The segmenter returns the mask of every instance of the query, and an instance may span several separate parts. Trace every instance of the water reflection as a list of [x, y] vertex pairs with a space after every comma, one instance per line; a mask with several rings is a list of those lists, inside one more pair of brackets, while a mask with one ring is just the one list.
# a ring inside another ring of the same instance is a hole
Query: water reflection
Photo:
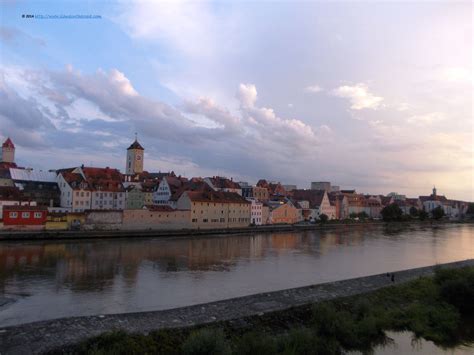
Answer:
[[0, 308], [0, 326], [63, 316], [162, 309], [267, 291], [353, 277], [474, 257], [474, 228], [469, 225], [455, 225], [439, 228], [419, 228], [385, 229], [373, 226], [343, 228], [316, 232], [262, 234], [250, 236], [214, 236], [194, 238], [146, 239], [19, 243], [0, 243], [0, 298], [12, 298], [17, 301]]

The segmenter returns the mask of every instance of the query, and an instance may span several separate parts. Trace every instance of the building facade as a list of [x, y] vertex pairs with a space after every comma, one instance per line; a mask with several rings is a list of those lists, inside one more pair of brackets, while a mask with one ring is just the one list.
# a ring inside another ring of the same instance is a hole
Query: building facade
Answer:
[[143, 172], [144, 162], [144, 149], [139, 143], [136, 138], [135, 141], [127, 148], [126, 167], [125, 171], [127, 175], [131, 175], [138, 174]]

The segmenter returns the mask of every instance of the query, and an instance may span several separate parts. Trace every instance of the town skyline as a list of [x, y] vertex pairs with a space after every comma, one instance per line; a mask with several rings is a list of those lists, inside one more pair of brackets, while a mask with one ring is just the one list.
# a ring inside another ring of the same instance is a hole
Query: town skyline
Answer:
[[[0, 139], [12, 138], [17, 148], [18, 165], [38, 169], [59, 169], [66, 166], [91, 165], [101, 167], [109, 166], [125, 172], [124, 152], [136, 132], [145, 149], [145, 169], [149, 171], [171, 171], [188, 176], [226, 176], [243, 181], [255, 182], [262, 178], [309, 189], [310, 181], [325, 181], [366, 193], [386, 194], [393, 191], [410, 196], [426, 195], [435, 185], [439, 192], [459, 200], [474, 200], [472, 89], [472, 27], [470, 2], [408, 3], [304, 3], [294, 6], [288, 2], [277, 3], [272, 8], [258, 3], [165, 3], [139, 2], [90, 4], [46, 2], [18, 2], [1, 3], [3, 16], [0, 31], [2, 62], [0, 77]], [[22, 14], [81, 14], [100, 15], [101, 19], [65, 20], [45, 20], [22, 18]]]

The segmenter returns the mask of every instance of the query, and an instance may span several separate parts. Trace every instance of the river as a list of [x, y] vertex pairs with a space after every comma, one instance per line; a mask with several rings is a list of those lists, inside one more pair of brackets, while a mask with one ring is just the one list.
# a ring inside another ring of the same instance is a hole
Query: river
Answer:
[[254, 235], [181, 237], [177, 238], [143, 238], [26, 242], [0, 242], [0, 327], [61, 317], [158, 310], [283, 289], [466, 259], [474, 257], [474, 225], [449, 224], [436, 227], [409, 226], [388, 229], [382, 226], [341, 227], [337, 229], [288, 233], [263, 233]]

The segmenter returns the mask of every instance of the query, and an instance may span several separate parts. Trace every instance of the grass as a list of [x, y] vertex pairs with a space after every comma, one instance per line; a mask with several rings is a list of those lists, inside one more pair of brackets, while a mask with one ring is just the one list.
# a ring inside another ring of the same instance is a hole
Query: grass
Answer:
[[474, 341], [474, 266], [465, 268], [448, 270], [442, 269], [437, 270], [434, 277], [425, 277], [405, 284], [384, 288], [367, 294], [343, 298], [257, 317], [243, 319], [245, 326], [235, 324], [230, 321], [199, 327], [179, 329], [167, 329], [153, 332], [148, 335], [130, 334], [121, 331], [108, 333], [86, 341], [71, 348], [59, 350], [54, 353], [91, 354], [183, 354], [189, 355], [208, 354], [260, 354], [341, 354], [346, 350], [358, 350], [364, 353], [370, 353], [374, 346], [388, 342], [384, 330], [409, 331], [442, 347], [450, 347]]

